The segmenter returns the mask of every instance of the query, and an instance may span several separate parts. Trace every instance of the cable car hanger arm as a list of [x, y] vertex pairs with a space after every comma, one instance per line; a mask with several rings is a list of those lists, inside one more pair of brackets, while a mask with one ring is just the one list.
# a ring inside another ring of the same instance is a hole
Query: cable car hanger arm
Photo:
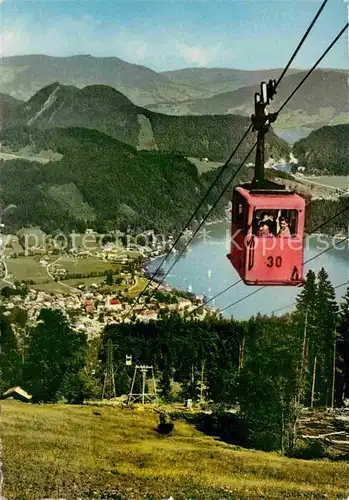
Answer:
[[277, 83], [275, 79], [268, 82], [261, 82], [261, 89], [260, 93], [254, 93], [254, 99], [255, 113], [251, 116], [252, 126], [252, 131], [257, 131], [257, 145], [255, 161], [255, 171], [254, 178], [251, 185], [256, 189], [265, 187], [264, 163], [265, 161], [265, 137], [270, 128], [271, 123], [276, 121], [278, 114], [274, 113], [269, 114], [267, 111], [267, 107], [273, 99], [276, 93]]

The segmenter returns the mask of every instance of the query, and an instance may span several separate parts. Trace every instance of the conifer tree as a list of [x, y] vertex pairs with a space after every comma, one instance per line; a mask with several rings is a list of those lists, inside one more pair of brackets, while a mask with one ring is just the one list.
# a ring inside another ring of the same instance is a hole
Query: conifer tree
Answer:
[[338, 306], [336, 300], [334, 289], [324, 268], [322, 268], [318, 274], [318, 282], [316, 302], [316, 344], [315, 349], [317, 360], [315, 389], [317, 393], [318, 404], [321, 406], [329, 406], [331, 403], [331, 391], [333, 379], [333, 373], [334, 353], [336, 337], [336, 329], [338, 313]]
[[317, 288], [316, 283], [316, 277], [315, 273], [311, 270], [309, 270], [306, 276], [306, 280], [303, 288], [301, 292], [296, 300], [297, 304], [297, 310], [304, 313], [307, 309], [310, 314], [309, 320], [310, 320], [312, 312], [315, 309]]
[[246, 350], [246, 358], [240, 374], [240, 400], [241, 413], [248, 429], [247, 441], [249, 445], [266, 450], [280, 449], [284, 451], [292, 449], [294, 444], [294, 425], [296, 416], [295, 399], [297, 392], [297, 362], [299, 358], [295, 345], [293, 325], [289, 317], [279, 318], [269, 318], [258, 315], [257, 318], [251, 318], [247, 327]]
[[24, 366], [25, 380], [35, 402], [41, 401], [46, 402], [56, 401], [60, 391], [64, 384], [64, 391], [68, 391], [68, 386], [74, 385], [74, 393], [80, 388], [82, 380], [77, 381], [75, 377], [83, 367], [85, 362], [85, 354], [87, 343], [87, 338], [85, 334], [74, 332], [70, 327], [68, 320], [59, 310], [42, 309], [38, 318], [38, 324], [31, 332], [27, 355]]
[[314, 363], [316, 355], [316, 344], [315, 333], [316, 329], [317, 291], [316, 276], [314, 272], [310, 270], [307, 274], [305, 284], [297, 299], [296, 311], [294, 315], [295, 335], [296, 339], [297, 351], [299, 356], [298, 369], [298, 378], [299, 388], [298, 401], [302, 403], [309, 404], [311, 395], [312, 377]]
[[17, 341], [10, 322], [8, 318], [1, 314], [0, 319], [0, 349], [1, 347], [0, 356], [0, 390], [1, 394], [8, 389], [21, 383], [21, 359], [18, 348]]
[[345, 399], [349, 398], [349, 287], [342, 301], [340, 309], [339, 322], [337, 331], [336, 354], [337, 369], [336, 370], [336, 404], [340, 407]]

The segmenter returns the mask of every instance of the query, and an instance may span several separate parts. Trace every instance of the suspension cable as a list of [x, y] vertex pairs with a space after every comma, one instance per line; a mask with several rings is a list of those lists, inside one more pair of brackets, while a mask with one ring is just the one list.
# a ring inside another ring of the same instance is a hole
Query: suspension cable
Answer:
[[[289, 102], [290, 98], [296, 93], [304, 82], [310, 75], [323, 58], [339, 39], [344, 32], [349, 23], [347, 23], [344, 29], [342, 29], [335, 39], [326, 50], [307, 74], [297, 86], [295, 90], [291, 94], [282, 105], [277, 113], [278, 113], [285, 107], [285, 103]], [[182, 251], [178, 256], [175, 261], [170, 268], [165, 274], [160, 281], [153, 292], [151, 296], [157, 291], [160, 286], [164, 281], [179, 259], [200, 228], [208, 217], [212, 210], [211, 209], [207, 216], [203, 220], [199, 227], [187, 243]], [[233, 179], [232, 178], [228, 185], [226, 185], [222, 194], [215, 203], [213, 209], [217, 204], [220, 199], [223, 195]], [[233, 177], [239, 172], [246, 160], [239, 166]], [[255, 144], [252, 151], [256, 145], [256, 142]], [[322, 227], [323, 223], [319, 226]]]
[[288, 103], [303, 84], [324, 58], [327, 54], [333, 47], [344, 33], [348, 27], [349, 23], [347, 22], [346, 24], [331, 43], [322, 55], [316, 62], [313, 66], [307, 73], [305, 76], [299, 83], [294, 90], [282, 105], [277, 112], [278, 115], [282, 110]]
[[[264, 285], [253, 292], [243, 297], [229, 305], [224, 308], [219, 311], [222, 312], [234, 306], [258, 292], [267, 287]], [[323, 251], [311, 258], [304, 262], [303, 265], [304, 265], [314, 260], [322, 255], [328, 251], [334, 248], [339, 244], [349, 239], [349, 235], [344, 238], [338, 242]]]
[[[349, 23], [347, 23], [331, 43], [322, 55], [308, 72], [302, 80], [278, 110], [277, 114], [281, 113], [280, 112], [295, 94], [310, 75], [314, 71], [317, 66], [340, 38], [343, 34], [349, 25]], [[234, 306], [258, 292], [266, 288], [266, 284], [260, 288], [248, 294], [237, 301], [219, 311], [222, 312]], [[349, 207], [346, 207], [342, 210], [336, 214], [313, 230], [310, 234], [315, 231], [321, 228], [329, 222], [340, 215], [346, 211]], [[327, 249], [316, 256], [303, 263], [303, 265], [309, 262], [322, 255], [327, 251], [335, 247], [339, 243], [336, 243]], [[347, 237], [340, 241], [339, 244], [349, 239], [349, 235]]]
[[322, 11], [328, 2], [328, 0], [324, 0], [313, 20], [309, 26], [303, 37], [299, 43], [296, 49], [292, 55], [288, 63], [277, 81], [276, 86], [277, 87], [280, 83], [299, 51], [305, 41], [320, 15]]
[[[296, 301], [292, 302], [292, 303], [285, 306], [279, 308], [275, 310], [271, 311], [271, 314], [275, 314], [275, 313], [293, 306], [294, 305], [298, 304], [297, 303]], [[349, 280], [346, 282], [341, 284], [334, 287], [332, 288], [336, 289], [341, 288], [341, 287], [349, 285]]]
[[235, 282], [226, 288], [222, 291], [218, 293], [214, 296], [197, 307], [193, 310], [189, 312], [186, 316], [188, 316], [193, 314], [197, 311], [204, 307], [211, 302], [231, 289], [243, 281], [240, 278], [239, 280]]
[[[237, 150], [245, 139], [252, 128], [252, 124], [251, 124], [240, 141], [223, 166], [211, 185], [198, 207], [192, 215], [182, 231], [178, 236], [176, 240], [170, 249], [164, 257], [152, 277], [153, 279], [161, 268], [163, 264], [179, 241], [184, 231], [194, 219], [195, 216], [203, 205], [208, 195], [212, 190], [229, 165], [230, 162]], [[324, 53], [313, 66], [291, 94], [286, 100], [277, 112], [277, 116], [289, 101], [295, 94], [310, 75], [343, 34], [349, 24], [348, 22], [346, 25], [331, 43]], [[213, 208], [209, 212], [200, 225], [174, 263], [152, 292], [151, 297], [152, 297], [179, 259], [183, 252], [210, 214], [242, 167], [246, 160], [238, 167], [238, 168], [233, 177], [225, 188], [222, 195], [216, 201]], [[292, 55], [289, 63], [277, 82], [279, 84], [288, 68], [309, 34], [310, 30], [311, 30], [328, 0], [323, 2], [323, 3], [307, 31], [293, 55]], [[151, 281], [149, 281], [143, 291], [138, 295], [137, 299], [132, 305], [130, 310], [125, 317], [124, 320], [131, 314], [141, 297], [150, 286]], [[257, 144], [256, 142], [245, 159], [247, 159]]]
[[228, 189], [235, 178], [245, 164], [255, 148], [257, 144], [257, 141], [249, 151], [242, 162], [241, 162], [239, 166], [232, 176], [225, 185], [220, 195], [213, 204], [208, 212], [199, 225], [195, 230], [189, 239], [179, 253], [174, 262], [162, 278], [153, 292], [154, 294], [158, 288], [159, 288], [166, 278], [167, 276], [175, 266], [178, 261], [185, 251], [193, 239], [207, 220], [212, 212], [215, 208]]
[[[162, 267], [164, 263], [181, 239], [184, 232], [190, 225], [193, 221], [196, 215], [202, 207], [206, 200], [209, 195], [230, 164], [232, 159], [243, 142], [252, 129], [252, 123], [250, 125], [237, 145], [227, 160], [219, 170], [219, 171], [212, 183], [197, 207], [187, 222], [182, 230], [178, 235], [176, 239], [169, 250], [163, 258], [152, 276], [152, 280], [156, 276]], [[146, 291], [150, 286], [151, 280], [149, 280], [147, 284], [141, 293], [137, 297], [132, 305], [131, 309], [124, 319], [126, 319], [131, 313], [139, 302], [140, 298], [144, 295]]]
[[[173, 250], [180, 239], [181, 235], [190, 224], [193, 220], [196, 214], [202, 206], [204, 202], [208, 195], [223, 173], [224, 168], [231, 162], [231, 160], [245, 138], [252, 128], [251, 124], [247, 131], [226, 162], [218, 175], [213, 182], [205, 196], [201, 201], [198, 207], [184, 227], [178, 238], [172, 246], [167, 255], [163, 259], [161, 263], [153, 275], [153, 277], [157, 274], [160, 269], [167, 258]], [[328, 0], [324, 0], [306, 31], [292, 55], [279, 78], [278, 79], [274, 88], [277, 89], [289, 68], [306, 40], [324, 8], [328, 2]]]

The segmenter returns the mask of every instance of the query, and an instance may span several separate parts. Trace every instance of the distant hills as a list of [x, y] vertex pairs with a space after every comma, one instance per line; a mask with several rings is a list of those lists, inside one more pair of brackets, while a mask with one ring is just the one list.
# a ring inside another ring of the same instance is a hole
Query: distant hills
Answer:
[[[347, 111], [348, 101], [348, 89], [347, 74], [341, 71], [329, 70], [316, 70], [305, 82], [290, 101], [278, 118], [277, 126], [281, 128], [302, 127], [311, 129], [318, 128], [324, 125], [343, 123], [349, 120]], [[165, 104], [149, 105], [149, 109], [170, 113], [181, 114], [223, 114], [230, 113], [250, 116], [253, 112], [253, 94], [260, 89], [260, 81], [268, 79], [268, 72], [258, 72], [260, 77], [257, 84], [249, 86], [242, 86], [235, 90], [218, 94], [209, 98], [184, 101], [176, 104]], [[276, 110], [292, 92], [304, 77], [307, 72], [301, 71], [284, 77], [270, 110]], [[269, 72], [274, 77], [274, 71]]]
[[64, 85], [70, 85], [80, 88], [91, 85], [105, 85], [112, 86], [125, 95], [138, 105], [161, 102], [175, 102], [190, 98], [203, 97], [203, 92], [199, 89], [173, 82], [163, 75], [143, 66], [131, 64], [116, 57], [93, 57], [89, 55], [80, 55], [69, 57], [54, 57], [43, 55], [27, 55], [23, 56], [5, 57], [1, 59], [2, 66], [1, 68], [0, 91], [22, 100], [26, 100], [31, 97], [42, 88], [58, 80]]
[[[113, 87], [124, 94], [136, 104], [141, 106], [154, 103], [174, 103], [189, 99], [209, 97], [219, 93], [249, 85], [257, 84], [264, 79], [276, 78], [280, 75], [282, 70], [277, 69], [258, 71], [249, 71], [230, 69], [189, 68], [183, 70], [158, 73], [144, 66], [129, 63], [116, 57], [94, 57], [90, 55], [78, 55], [70, 57], [55, 57], [43, 55], [27, 55], [2, 58], [2, 77], [0, 83], [0, 91], [25, 101], [42, 88], [56, 81], [64, 85], [70, 85], [80, 88], [91, 85], [107, 85]], [[290, 70], [290, 74], [295, 73], [300, 70]]]
[[[261, 81], [279, 77], [282, 69], [270, 69], [251, 71], [223, 68], [189, 68], [181, 70], [158, 73], [146, 67], [126, 62], [116, 57], [94, 57], [90, 55], [80, 55], [69, 57], [54, 57], [43, 55], [28, 55], [2, 58], [2, 73], [0, 81], [0, 91], [13, 97], [26, 101], [43, 88], [57, 81], [64, 86], [70, 86], [81, 89], [87, 86], [104, 85], [112, 87], [123, 94], [135, 104], [157, 112], [173, 115], [237, 114], [248, 116], [252, 113], [254, 91], [258, 89]], [[277, 126], [281, 128], [296, 128], [303, 127], [314, 129], [327, 124], [345, 123], [348, 119], [346, 111], [348, 94], [346, 70], [328, 69], [316, 70], [291, 101], [280, 117]], [[304, 75], [304, 70], [290, 69], [281, 84], [277, 103], [289, 95]]]
[[[191, 86], [202, 89], [205, 93], [207, 98], [210, 94], [214, 95], [235, 90], [240, 87], [244, 87], [252, 85], [260, 85], [261, 81], [277, 78], [281, 75], [283, 69], [271, 69], [250, 71], [225, 68], [187, 68], [182, 70], [170, 71], [166, 71], [161, 73], [174, 83], [178, 84]], [[301, 70], [293, 69], [288, 70], [289, 75], [301, 72]]]
[[[225, 161], [243, 135], [250, 122], [248, 118], [234, 115], [210, 116], [170, 116], [153, 112], [135, 105], [125, 96], [111, 87], [103, 85], [94, 85], [79, 89], [56, 82], [40, 90], [26, 102], [15, 107], [7, 122], [7, 127], [18, 127], [26, 126], [42, 129], [60, 127], [81, 127], [97, 130], [117, 139], [137, 149], [141, 149], [179, 153], [189, 157], [205, 157], [215, 161]], [[288, 155], [289, 146], [271, 131], [267, 139], [267, 154], [277, 158]], [[256, 136], [251, 134], [238, 152], [237, 159], [242, 158], [252, 146]]]
[[[306, 167], [307, 173], [343, 175], [349, 175], [349, 123], [335, 126], [325, 126], [313, 132], [307, 137], [295, 143], [293, 147], [294, 154], [302, 165]], [[342, 186], [345, 188], [349, 186]]]

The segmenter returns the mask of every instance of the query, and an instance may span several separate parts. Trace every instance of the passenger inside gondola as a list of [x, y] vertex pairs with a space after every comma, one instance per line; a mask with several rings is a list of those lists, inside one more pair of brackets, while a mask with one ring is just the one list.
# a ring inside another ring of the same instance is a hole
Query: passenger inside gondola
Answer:
[[272, 238], [274, 235], [271, 230], [271, 222], [268, 220], [264, 220], [260, 222], [259, 227], [258, 233], [258, 237], [263, 238]]
[[289, 226], [289, 221], [288, 219], [284, 217], [280, 217], [279, 220], [279, 227], [280, 227], [279, 231], [277, 235], [279, 237], [291, 237], [291, 234]]
[[297, 210], [256, 210], [254, 213], [254, 217], [252, 227], [253, 234], [258, 237], [265, 237], [269, 232], [271, 236], [284, 237], [290, 237], [297, 234]]

